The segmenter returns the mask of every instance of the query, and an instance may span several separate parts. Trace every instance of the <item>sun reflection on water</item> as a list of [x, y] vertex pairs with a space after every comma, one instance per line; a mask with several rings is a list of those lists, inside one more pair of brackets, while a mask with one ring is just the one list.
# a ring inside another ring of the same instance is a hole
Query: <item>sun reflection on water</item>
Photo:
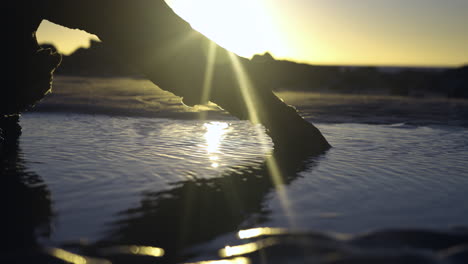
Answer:
[[219, 161], [221, 152], [219, 150], [220, 146], [225, 135], [228, 130], [229, 124], [225, 122], [211, 122], [203, 124], [205, 129], [206, 129], [206, 133], [203, 135], [206, 141], [206, 145], [202, 146], [206, 149], [208, 155], [211, 162], [211, 167], [216, 168], [220, 166]]

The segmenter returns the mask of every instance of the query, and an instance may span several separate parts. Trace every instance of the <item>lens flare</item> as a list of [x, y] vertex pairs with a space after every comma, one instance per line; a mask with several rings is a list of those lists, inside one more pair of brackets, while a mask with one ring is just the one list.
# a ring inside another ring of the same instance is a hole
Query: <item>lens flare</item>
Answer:
[[206, 102], [210, 99], [210, 95], [212, 87], [212, 83], [214, 68], [214, 64], [216, 57], [216, 44], [210, 40], [208, 49], [207, 66], [205, 73], [204, 80], [202, 96], [202, 102]]
[[[265, 111], [257, 97], [252, 83], [247, 73], [242, 66], [237, 56], [229, 51], [229, 57], [233, 66], [233, 69], [236, 76], [241, 94], [246, 105], [250, 121], [255, 124], [260, 124], [259, 111]], [[281, 205], [288, 219], [290, 227], [295, 227], [294, 215], [291, 209], [289, 200], [279, 166], [274, 156], [268, 156], [266, 162], [266, 164], [274, 186], [278, 194]], [[264, 149], [268, 149], [268, 142], [264, 135], [265, 135], [259, 126], [256, 126], [258, 138]]]
[[220, 260], [204, 261], [197, 262], [193, 263], [185, 263], [188, 264], [251, 264], [251, 263], [250, 259], [243, 257], [236, 257], [236, 258]]
[[[216, 52], [217, 44], [212, 41], [209, 42], [208, 50], [207, 63], [204, 77], [203, 88], [201, 97], [201, 101], [204, 105], [205, 104], [209, 102], [212, 88], [212, 83], [213, 77], [214, 67], [216, 56]], [[206, 111], [201, 111], [200, 114], [200, 118], [201, 120], [205, 120], [207, 115]]]
[[222, 249], [218, 252], [221, 257], [229, 257], [242, 255], [252, 253], [267, 247], [272, 246], [279, 243], [279, 240], [274, 238], [266, 238], [268, 239], [259, 240], [259, 241], [241, 245], [233, 246], [227, 246]]
[[122, 246], [116, 246], [103, 248], [99, 250], [100, 253], [105, 254], [124, 254], [141, 255], [155, 257], [161, 257], [165, 255], [164, 249], [156, 247], [146, 246], [128, 245], [124, 245]]
[[64, 261], [68, 263], [77, 264], [111, 264], [111, 262], [107, 260], [87, 257], [82, 256], [59, 248], [50, 248], [46, 250], [47, 253], [54, 257]]
[[240, 230], [238, 233], [238, 237], [241, 239], [246, 239], [253, 238], [266, 235], [276, 235], [285, 233], [286, 231], [285, 229], [277, 228], [273, 228], [264, 227], [260, 228], [256, 228], [244, 230]]

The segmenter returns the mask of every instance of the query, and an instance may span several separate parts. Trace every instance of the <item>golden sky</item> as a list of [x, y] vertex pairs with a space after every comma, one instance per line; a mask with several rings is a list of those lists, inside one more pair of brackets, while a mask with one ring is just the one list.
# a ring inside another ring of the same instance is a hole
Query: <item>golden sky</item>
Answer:
[[[243, 56], [249, 57], [256, 53], [271, 52], [275, 57], [316, 64], [349, 65], [454, 66], [468, 64], [468, 0], [462, 0], [326, 0], [166, 0], [176, 12], [190, 23], [196, 29], [221, 45]], [[78, 47], [87, 47], [92, 36], [83, 31], [66, 29], [45, 21], [41, 25], [37, 34], [40, 43], [53, 42], [61, 52], [68, 54]]]

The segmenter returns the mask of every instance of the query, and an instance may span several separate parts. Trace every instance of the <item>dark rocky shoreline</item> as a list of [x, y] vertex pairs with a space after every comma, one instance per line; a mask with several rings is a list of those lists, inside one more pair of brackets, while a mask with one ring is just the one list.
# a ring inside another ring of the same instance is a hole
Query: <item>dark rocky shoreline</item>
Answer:
[[[314, 65], [284, 60], [278, 60], [268, 53], [261, 55], [255, 55], [252, 59], [252, 70], [255, 74], [250, 77], [266, 84], [273, 90], [278, 91], [327, 92], [332, 93], [393, 95], [421, 97], [436, 96], [450, 98], [468, 98], [468, 66], [461, 66], [457, 68], [417, 67], [389, 67], [367, 66], [342, 66]], [[143, 77], [134, 69], [119, 63], [119, 59], [111, 56], [101, 42], [91, 41], [90, 48], [86, 49], [79, 49], [68, 56], [64, 56], [60, 67], [56, 69], [56, 74], [63, 75], [87, 77]], [[48, 44], [42, 46], [55, 50], [55, 46]]]

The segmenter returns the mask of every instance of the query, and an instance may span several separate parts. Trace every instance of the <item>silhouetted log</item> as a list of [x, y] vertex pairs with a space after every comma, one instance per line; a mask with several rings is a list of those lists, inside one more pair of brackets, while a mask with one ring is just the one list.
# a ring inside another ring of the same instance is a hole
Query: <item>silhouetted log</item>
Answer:
[[[306, 150], [312, 153], [319, 153], [331, 147], [315, 126], [301, 118], [293, 107], [287, 105], [278, 98], [255, 77], [255, 82], [249, 76], [262, 74], [251, 66], [252, 62], [246, 59], [230, 53], [193, 29], [189, 24], [176, 15], [170, 7], [162, 0], [135, 0], [67, 1], [51, 0], [45, 18], [59, 24], [72, 28], [79, 28], [95, 34], [124, 62], [131, 64], [141, 71], [158, 86], [183, 98], [183, 102], [189, 105], [201, 104], [212, 101], [238, 118], [246, 119], [263, 124], [276, 145], [286, 145], [293, 150]], [[216, 52], [212, 61], [214, 66], [212, 74], [208, 74], [210, 48], [214, 45]], [[205, 92], [207, 86], [211, 88], [209, 93]], [[211, 85], [206, 85], [209, 78]]]

